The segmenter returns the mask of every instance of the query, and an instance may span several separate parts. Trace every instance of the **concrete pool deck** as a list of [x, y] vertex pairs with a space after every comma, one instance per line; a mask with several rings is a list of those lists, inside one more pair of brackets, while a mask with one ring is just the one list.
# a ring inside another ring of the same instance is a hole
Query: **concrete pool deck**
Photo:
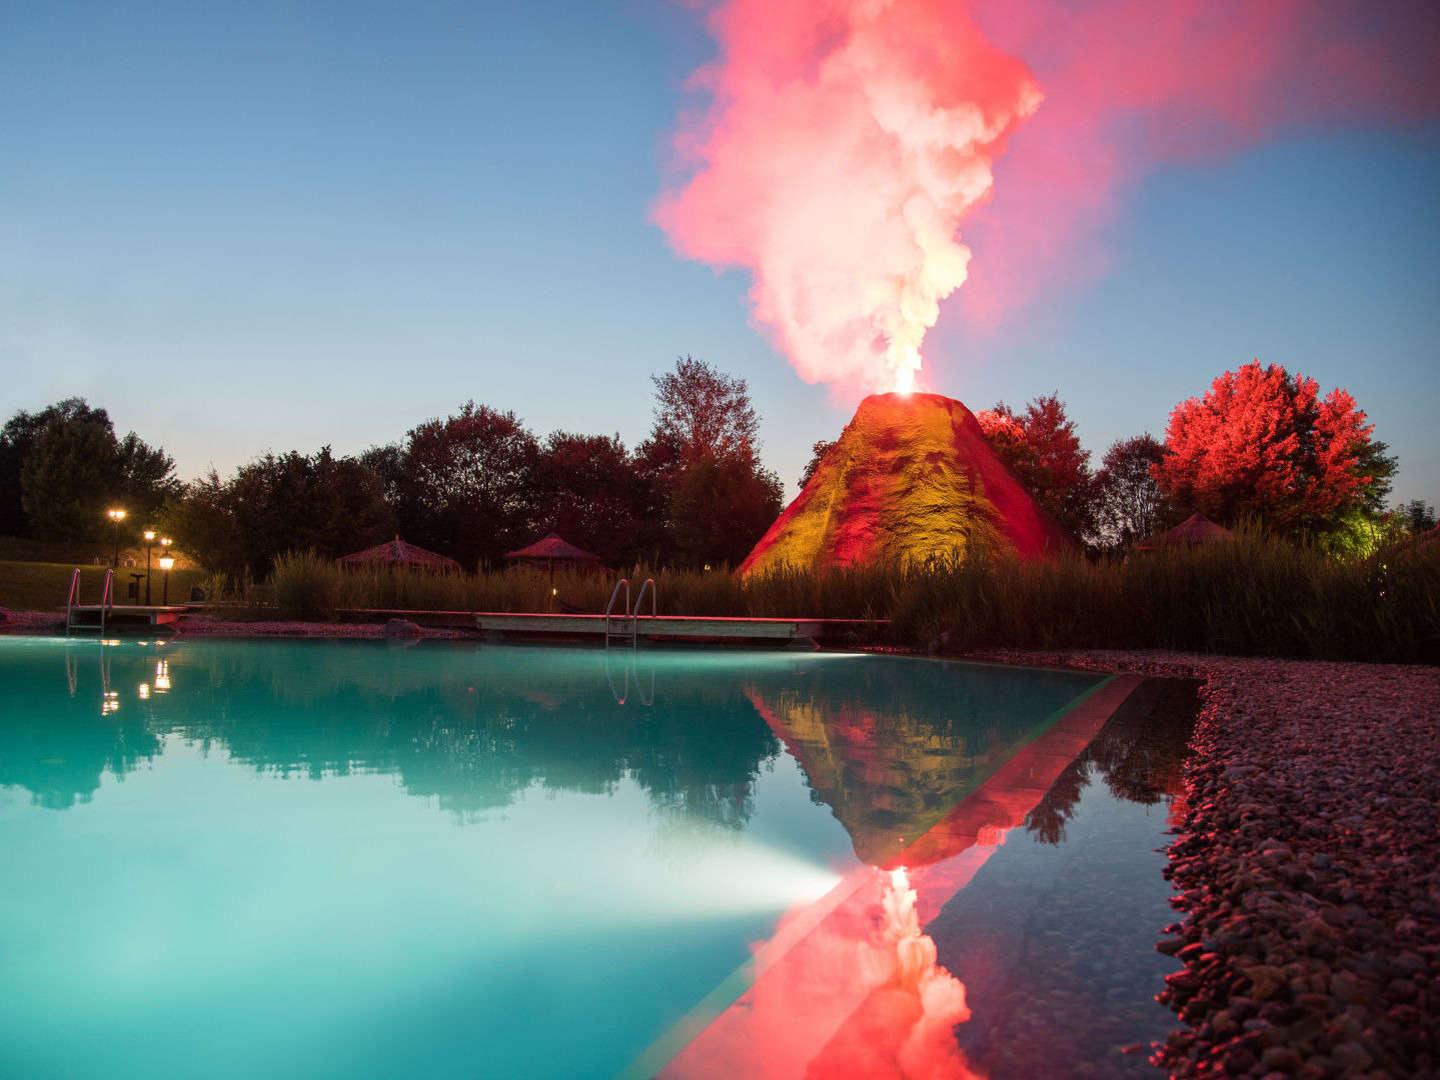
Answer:
[[1168, 980], [1167, 1002], [1186, 1023], [1157, 1048], [1154, 1061], [1174, 1076], [1255, 1075], [1382, 1077], [1440, 1076], [1440, 748], [1440, 670], [1430, 667], [1231, 658], [1146, 652], [1076, 651], [1059, 652], [985, 651], [973, 659], [1200, 679], [1202, 705], [1186, 774], [1189, 806], [1169, 854], [1169, 875], [1179, 891], [1173, 902], [1185, 917], [1157, 947], [1187, 965]]

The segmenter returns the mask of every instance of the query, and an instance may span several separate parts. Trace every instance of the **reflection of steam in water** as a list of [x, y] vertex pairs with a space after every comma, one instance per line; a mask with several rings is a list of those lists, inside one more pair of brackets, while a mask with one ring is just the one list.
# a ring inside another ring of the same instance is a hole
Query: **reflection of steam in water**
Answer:
[[[817, 903], [792, 908], [775, 934], [756, 954], [754, 983], [735, 1004], [717, 1016], [701, 1019], [709, 1025], [657, 1071], [669, 1080], [730, 1080], [733, 1076], [764, 1080], [805, 1077], [815, 1080], [970, 1080], [973, 1076], [955, 1042], [952, 1029], [969, 1018], [964, 985], [938, 962], [935, 942], [922, 932], [917, 894], [903, 869], [886, 872], [867, 867], [857, 870]], [[626, 1076], [650, 1075], [660, 1063], [641, 1060]]]
[[[917, 911], [917, 894], [910, 886], [904, 867], [891, 872], [882, 903], [884, 918], [882, 933], [894, 946], [895, 972], [885, 992], [890, 999], [883, 1007], [896, 1018], [892, 1022], [898, 1042], [895, 1051], [896, 1075], [907, 1077], [971, 1077], [953, 1037], [952, 1028], [970, 1018], [963, 984], [938, 963], [935, 941], [921, 932]], [[821, 1075], [843, 1075], [826, 1069], [823, 1060], [817, 1060]], [[881, 1075], [871, 1069], [863, 1075]], [[846, 1059], [860, 1065], [852, 1054]]]
[[[816, 904], [790, 911], [757, 955], [755, 981], [728, 1009], [700, 1021], [704, 1029], [670, 1059], [662, 1075], [674, 1077], [840, 1078], [967, 1078], [975, 1076], [955, 1040], [954, 1027], [969, 1016], [963, 984], [938, 963], [936, 943], [922, 931], [1004, 843], [1007, 829], [1019, 826], [1069, 763], [1085, 750], [1111, 713], [1132, 692], [1139, 679], [1117, 679], [1091, 693], [1005, 762], [894, 859], [914, 869], [861, 869]], [[882, 760], [890, 770], [913, 754], [925, 759], [934, 743], [918, 737], [922, 729], [908, 721], [888, 729], [869, 723], [844, 739], [810, 744], [811, 760], [865, 768]], [[803, 713], [783, 707], [762, 712], [785, 733], [787, 745], [804, 734]]]

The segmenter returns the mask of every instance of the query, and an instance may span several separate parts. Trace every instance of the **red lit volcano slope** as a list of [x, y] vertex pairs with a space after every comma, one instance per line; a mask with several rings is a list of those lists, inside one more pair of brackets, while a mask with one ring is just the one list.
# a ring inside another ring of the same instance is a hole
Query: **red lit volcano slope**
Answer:
[[741, 576], [789, 567], [812, 569], [886, 562], [901, 563], [963, 554], [974, 545], [1008, 548], [1025, 559], [1059, 554], [1072, 546], [1062, 531], [1038, 506], [992, 450], [974, 416], [961, 402], [937, 394], [891, 394], [868, 396], [802, 492], [769, 529], [739, 568]]

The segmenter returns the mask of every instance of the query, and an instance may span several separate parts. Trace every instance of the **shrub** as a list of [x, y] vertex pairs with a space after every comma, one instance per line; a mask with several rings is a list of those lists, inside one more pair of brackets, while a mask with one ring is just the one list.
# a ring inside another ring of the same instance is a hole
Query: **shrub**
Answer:
[[269, 583], [274, 603], [284, 617], [302, 619], [327, 619], [339, 605], [338, 601], [344, 592], [340, 578], [341, 572], [335, 563], [318, 555], [313, 551], [284, 553], [276, 558]]
[[[1077, 555], [1048, 563], [981, 554], [900, 567], [882, 566], [807, 572], [786, 568], [742, 581], [727, 571], [678, 571], [640, 564], [627, 570], [633, 605], [646, 578], [656, 579], [659, 614], [892, 620], [880, 637], [896, 644], [924, 648], [1139, 648], [1300, 658], [1440, 663], [1440, 542], [1420, 538], [1389, 547], [1368, 559], [1334, 557], [1317, 547], [1242, 529], [1235, 541], [1137, 554], [1124, 561], [1089, 562]], [[443, 574], [392, 567], [343, 569], [311, 552], [281, 555], [264, 590], [284, 616], [317, 618], [345, 609], [492, 611], [546, 611], [552, 579], [546, 570], [523, 566], [475, 574]], [[559, 601], [575, 609], [601, 613], [618, 575], [557, 567], [553, 580]]]

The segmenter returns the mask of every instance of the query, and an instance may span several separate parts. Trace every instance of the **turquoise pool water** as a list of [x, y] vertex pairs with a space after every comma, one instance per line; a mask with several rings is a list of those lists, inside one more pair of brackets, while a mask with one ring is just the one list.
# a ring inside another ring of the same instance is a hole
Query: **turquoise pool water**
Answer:
[[933, 663], [902, 657], [733, 651], [610, 651], [427, 642], [409, 649], [360, 642], [98, 642], [0, 638], [0, 682], [7, 696], [0, 736], [0, 1075], [22, 1077], [584, 1077], [616, 1075], [739, 967], [784, 911], [819, 897], [862, 863], [882, 864], [931, 826], [1099, 680], [1087, 675]]

